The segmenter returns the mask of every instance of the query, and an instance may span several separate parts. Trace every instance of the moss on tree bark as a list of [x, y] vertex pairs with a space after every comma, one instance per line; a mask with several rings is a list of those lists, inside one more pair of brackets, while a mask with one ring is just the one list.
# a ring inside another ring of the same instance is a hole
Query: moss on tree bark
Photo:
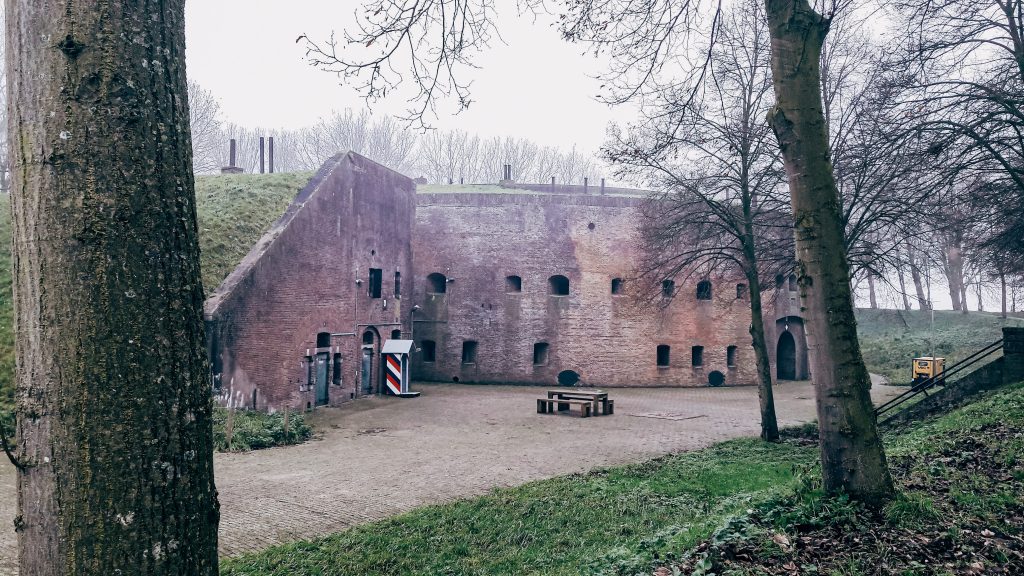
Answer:
[[213, 480], [211, 410], [201, 313], [202, 303], [185, 75], [184, 0], [113, 2], [94, 0], [9, 0], [7, 6], [7, 55], [13, 171], [12, 197], [17, 361], [18, 458], [28, 467], [18, 474], [17, 534], [22, 575], [217, 574], [218, 504]]

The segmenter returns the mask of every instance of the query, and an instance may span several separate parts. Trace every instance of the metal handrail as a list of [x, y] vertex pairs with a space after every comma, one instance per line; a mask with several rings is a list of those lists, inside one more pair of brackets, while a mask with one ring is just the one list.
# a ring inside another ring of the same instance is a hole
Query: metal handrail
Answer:
[[909, 390], [887, 401], [875, 409], [876, 418], [922, 393], [927, 394], [927, 390], [934, 387], [948, 378], [974, 365], [999, 350], [1003, 348], [1003, 340], [1001, 339], [988, 345], [955, 364], [946, 368], [940, 373], [912, 386]]

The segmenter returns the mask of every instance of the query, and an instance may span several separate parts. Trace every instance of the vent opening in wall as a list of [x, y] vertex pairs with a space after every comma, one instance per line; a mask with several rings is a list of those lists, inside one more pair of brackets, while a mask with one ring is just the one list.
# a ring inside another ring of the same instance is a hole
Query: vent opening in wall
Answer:
[[725, 382], [725, 375], [721, 372], [716, 370], [711, 372], [710, 373], [708, 382], [709, 386], [716, 387], [722, 386]]
[[591, 222], [588, 225], [588, 229], [590, 230], [594, 230], [596, 227], [595, 223]]
[[559, 373], [557, 379], [559, 385], [564, 386], [573, 386], [580, 382], [580, 375], [576, 372], [572, 370], [566, 370]]

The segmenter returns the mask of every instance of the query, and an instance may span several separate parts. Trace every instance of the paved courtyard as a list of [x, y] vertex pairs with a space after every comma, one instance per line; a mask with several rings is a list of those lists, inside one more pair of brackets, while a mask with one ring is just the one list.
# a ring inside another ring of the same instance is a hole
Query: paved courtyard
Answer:
[[[546, 389], [529, 387], [450, 385], [419, 385], [422, 396], [415, 399], [376, 398], [361, 400], [337, 409], [319, 409], [311, 418], [319, 437], [304, 445], [238, 454], [218, 454], [215, 459], [216, 477], [222, 508], [221, 553], [228, 556], [255, 551], [279, 543], [323, 535], [422, 506], [482, 494], [495, 487], [516, 485], [532, 480], [648, 459], [659, 455], [697, 449], [725, 439], [759, 433], [758, 398], [754, 387], [675, 389], [609, 389], [616, 413], [610, 417], [581, 418], [535, 414], [535, 400]], [[14, 574], [15, 539], [12, 527], [15, 512], [14, 471], [4, 458], [0, 472], [0, 574]], [[784, 383], [776, 387], [777, 410], [781, 426], [802, 423], [814, 418], [813, 391], [809, 383]], [[893, 392], [889, 386], [875, 386], [876, 400]]]

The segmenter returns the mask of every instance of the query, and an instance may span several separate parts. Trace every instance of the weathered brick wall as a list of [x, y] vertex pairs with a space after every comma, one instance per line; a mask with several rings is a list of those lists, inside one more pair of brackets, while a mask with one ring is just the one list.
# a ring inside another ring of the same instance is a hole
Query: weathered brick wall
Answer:
[[[376, 373], [380, 343], [395, 329], [409, 330], [402, 326], [402, 302], [410, 299], [413, 274], [411, 235], [415, 211], [415, 189], [410, 179], [350, 152], [330, 159], [280, 218], [206, 303], [208, 338], [216, 383], [222, 402], [262, 409], [303, 408], [314, 402], [314, 390], [307, 386], [306, 356], [315, 354], [317, 332], [336, 333], [322, 352], [342, 354], [342, 385], [329, 387], [331, 405], [358, 396], [361, 377], [362, 334], [370, 327], [374, 333], [374, 369]], [[369, 268], [383, 269], [382, 298], [370, 298], [367, 291]], [[394, 298], [394, 272], [401, 272], [406, 298]], [[379, 385], [379, 374], [370, 377], [375, 387]]]
[[[696, 300], [696, 281], [676, 281], [677, 295], [660, 305], [638, 307], [631, 296], [613, 296], [610, 289], [612, 278], [629, 278], [636, 260], [639, 197], [504, 192], [419, 194], [414, 241], [416, 265], [415, 296], [420, 308], [414, 315], [415, 340], [421, 349], [425, 340], [437, 342], [435, 362], [425, 362], [422, 352], [414, 356], [414, 378], [422, 380], [472, 382], [555, 383], [560, 370], [573, 370], [581, 375], [583, 384], [599, 386], [706, 386], [712, 370], [724, 373], [728, 383], [751, 384], [757, 381], [749, 331], [749, 301], [736, 298], [736, 281], [715, 283], [711, 302]], [[570, 278], [570, 296], [550, 296], [548, 278], [557, 274]], [[441, 273], [450, 279], [445, 294], [430, 294], [425, 277], [432, 273]], [[537, 342], [549, 343], [548, 362], [540, 367], [533, 364], [533, 348]], [[462, 347], [465, 340], [478, 341], [476, 362], [462, 363]], [[657, 367], [657, 345], [670, 345], [670, 366]], [[507, 293], [505, 277], [513, 274], [522, 278], [522, 293]], [[693, 346], [704, 346], [704, 366], [692, 367], [691, 352]], [[737, 346], [738, 357], [734, 369], [726, 365], [728, 346]], [[789, 315], [788, 308], [767, 319], [774, 333], [776, 319]]]

